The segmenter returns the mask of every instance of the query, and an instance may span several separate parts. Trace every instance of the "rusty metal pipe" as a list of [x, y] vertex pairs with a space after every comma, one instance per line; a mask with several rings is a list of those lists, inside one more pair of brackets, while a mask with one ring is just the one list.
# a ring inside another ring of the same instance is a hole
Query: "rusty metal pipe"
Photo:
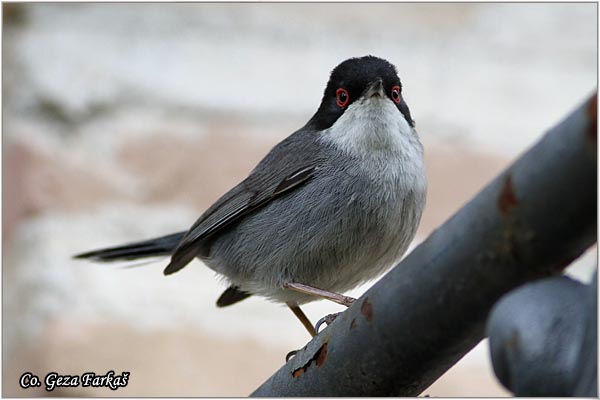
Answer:
[[597, 219], [597, 133], [596, 94], [544, 136], [540, 141], [493, 181], [362, 296], [345, 312], [254, 392], [251, 396], [417, 396], [484, 338], [484, 323], [493, 304], [505, 293], [526, 282], [559, 273], [596, 241]]

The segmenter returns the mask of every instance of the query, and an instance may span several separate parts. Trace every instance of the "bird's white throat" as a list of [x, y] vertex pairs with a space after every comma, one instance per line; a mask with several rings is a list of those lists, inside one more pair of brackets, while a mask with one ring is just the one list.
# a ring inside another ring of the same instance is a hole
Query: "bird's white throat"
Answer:
[[344, 151], [358, 157], [367, 157], [380, 155], [393, 156], [401, 156], [407, 152], [413, 152], [416, 147], [420, 148], [421, 146], [415, 131], [409, 124], [393, 102], [387, 98], [373, 97], [368, 99], [360, 99], [351, 104], [341, 117], [328, 129], [324, 131], [321, 139], [334, 145]]

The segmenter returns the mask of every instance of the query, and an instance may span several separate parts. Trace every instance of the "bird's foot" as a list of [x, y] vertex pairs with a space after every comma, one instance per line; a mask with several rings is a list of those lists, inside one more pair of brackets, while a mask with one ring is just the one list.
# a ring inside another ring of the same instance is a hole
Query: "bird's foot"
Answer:
[[318, 321], [315, 326], [315, 332], [317, 333], [319, 332], [319, 328], [325, 323], [325, 324], [330, 325], [337, 317], [337, 316], [342, 313], [337, 313], [333, 314], [329, 314], [325, 316]]

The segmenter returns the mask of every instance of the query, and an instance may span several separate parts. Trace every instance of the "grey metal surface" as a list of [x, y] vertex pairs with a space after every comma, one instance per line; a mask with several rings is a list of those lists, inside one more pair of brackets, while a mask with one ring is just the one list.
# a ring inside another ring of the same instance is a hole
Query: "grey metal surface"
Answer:
[[539, 142], [485, 188], [357, 301], [253, 393], [253, 396], [417, 396], [461, 358], [483, 338], [485, 320], [493, 304], [505, 293], [523, 283], [559, 273], [596, 241], [597, 220], [596, 195], [597, 132], [596, 99], [596, 94], [552, 129]]
[[597, 332], [598, 322], [598, 310], [597, 306], [598, 298], [598, 270], [596, 270], [591, 283], [587, 288], [587, 297], [586, 302], [583, 306], [587, 311], [585, 326], [585, 330], [578, 357], [578, 365], [574, 374], [576, 377], [573, 390], [572, 395], [578, 397], [598, 397], [598, 369], [597, 365], [598, 357], [598, 336]]
[[[489, 338], [491, 361], [496, 375], [502, 384], [516, 396], [523, 397], [556, 397], [573, 396], [575, 387], [580, 377], [579, 369], [585, 356], [580, 351], [583, 343], [588, 319], [593, 307], [588, 307], [588, 298], [592, 291], [589, 286], [564, 276], [543, 279], [520, 287], [503, 296], [493, 307], [487, 323], [486, 333]], [[596, 393], [586, 393], [585, 396], [596, 396]]]

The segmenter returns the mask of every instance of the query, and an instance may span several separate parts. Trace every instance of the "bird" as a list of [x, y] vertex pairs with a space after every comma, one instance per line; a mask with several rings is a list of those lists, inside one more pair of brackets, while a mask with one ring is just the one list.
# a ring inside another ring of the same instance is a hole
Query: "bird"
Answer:
[[176, 273], [196, 258], [225, 278], [229, 285], [216, 302], [218, 307], [230, 306], [252, 296], [259, 296], [288, 306], [311, 335], [315, 336], [323, 322], [330, 323], [337, 314], [326, 315], [314, 327], [299, 306], [318, 299], [327, 299], [349, 307], [354, 300], [343, 293], [379, 276], [397, 262], [407, 250], [416, 233], [426, 202], [427, 184], [422, 145], [402, 91], [403, 87], [395, 66], [383, 58], [369, 55], [346, 59], [332, 70], [317, 111], [304, 126], [274, 146], [245, 179], [228, 191], [203, 213], [188, 230], [150, 239], [78, 254], [74, 258], [105, 262], [130, 260], [169, 255], [170, 260], [164, 271], [165, 276]]

